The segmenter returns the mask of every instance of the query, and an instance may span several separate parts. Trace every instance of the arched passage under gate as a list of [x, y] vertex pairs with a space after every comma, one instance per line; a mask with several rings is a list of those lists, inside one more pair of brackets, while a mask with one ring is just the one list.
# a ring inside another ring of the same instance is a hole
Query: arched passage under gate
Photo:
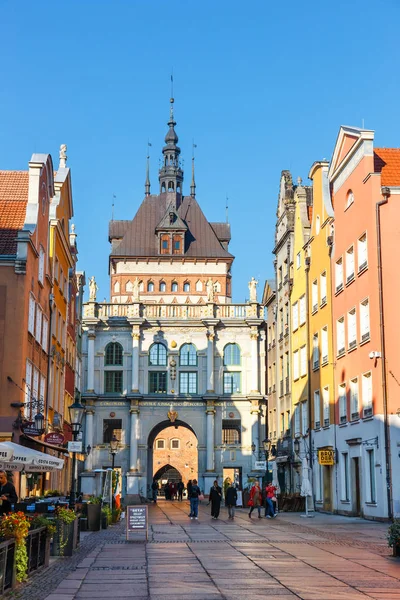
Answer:
[[172, 424], [170, 420], [166, 420], [161, 422], [152, 429], [148, 438], [148, 481], [150, 484], [155, 476], [159, 480], [161, 474], [165, 479], [165, 473], [170, 470], [176, 470], [179, 474], [185, 486], [189, 479], [198, 479], [198, 442], [197, 437], [192, 427], [183, 421], [177, 420]]

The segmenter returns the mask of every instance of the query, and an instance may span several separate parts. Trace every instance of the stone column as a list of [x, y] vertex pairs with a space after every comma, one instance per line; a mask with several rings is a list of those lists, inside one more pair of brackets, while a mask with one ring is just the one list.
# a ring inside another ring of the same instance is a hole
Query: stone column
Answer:
[[139, 410], [138, 406], [132, 406], [130, 410], [131, 421], [130, 432], [130, 450], [129, 469], [132, 473], [132, 471], [137, 471], [138, 453], [139, 426]]
[[87, 392], [91, 392], [94, 393], [94, 371], [95, 363], [94, 365], [95, 345], [95, 341], [96, 335], [95, 330], [88, 330], [88, 361], [87, 384]]
[[93, 465], [93, 459], [94, 441], [93, 437], [94, 429], [93, 425], [94, 417], [94, 411], [92, 407], [87, 408], [85, 418], [85, 451], [88, 446], [92, 447], [90, 453], [86, 456], [85, 461], [85, 471], [92, 471]]
[[134, 328], [132, 332], [132, 388], [132, 392], [139, 393], [139, 355], [140, 333], [140, 329]]
[[250, 336], [251, 340], [251, 362], [252, 366], [251, 373], [251, 389], [250, 393], [259, 393], [259, 371], [258, 340], [258, 327], [252, 327]]
[[214, 472], [215, 467], [214, 448], [214, 419], [215, 411], [214, 407], [213, 402], [208, 402], [206, 412], [207, 435], [206, 444], [206, 472]]
[[214, 340], [215, 336], [214, 329], [210, 328], [207, 333], [208, 342], [207, 345], [207, 393], [214, 393]]

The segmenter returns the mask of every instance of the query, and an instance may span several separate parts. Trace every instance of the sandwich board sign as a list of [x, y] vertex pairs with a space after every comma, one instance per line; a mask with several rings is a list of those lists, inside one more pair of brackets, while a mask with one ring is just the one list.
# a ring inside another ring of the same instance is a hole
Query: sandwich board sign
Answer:
[[144, 533], [146, 542], [148, 538], [148, 508], [145, 504], [144, 506], [127, 506], [126, 511], [126, 537], [127, 541], [137, 541], [137, 534]]

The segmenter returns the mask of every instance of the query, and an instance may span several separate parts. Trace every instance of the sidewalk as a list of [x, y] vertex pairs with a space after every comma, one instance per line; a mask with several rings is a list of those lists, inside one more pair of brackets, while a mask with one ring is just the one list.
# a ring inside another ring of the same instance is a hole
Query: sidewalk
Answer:
[[[225, 507], [217, 521], [211, 520], [209, 507], [201, 506], [198, 521], [188, 519], [188, 503], [160, 501], [157, 506], [149, 505], [149, 543], [125, 543], [123, 522], [110, 530], [92, 534], [84, 540], [86, 554], [80, 549], [81, 557], [59, 561], [12, 597], [22, 600], [82, 600], [110, 598], [115, 600], [258, 600], [269, 598], [284, 600], [299, 598], [303, 600], [400, 600], [400, 560], [390, 558], [385, 538], [387, 525], [342, 517], [318, 514], [313, 519], [302, 519], [299, 514], [283, 513], [273, 520], [249, 518], [246, 509], [238, 510], [234, 523], [228, 520]], [[63, 577], [61, 570], [53, 572], [60, 563], [64, 566]], [[37, 580], [46, 582], [39, 588], [33, 585]]]

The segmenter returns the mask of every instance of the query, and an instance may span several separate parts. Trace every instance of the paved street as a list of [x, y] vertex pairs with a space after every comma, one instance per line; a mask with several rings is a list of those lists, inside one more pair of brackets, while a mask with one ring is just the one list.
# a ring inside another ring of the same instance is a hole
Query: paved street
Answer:
[[260, 600], [265, 598], [315, 600], [362, 600], [368, 598], [379, 600], [400, 600], [400, 560], [391, 558], [385, 540], [386, 524], [318, 514], [312, 519], [302, 519], [299, 514], [281, 514], [275, 520], [248, 518], [246, 510], [238, 510], [235, 522], [228, 521], [225, 507], [218, 522], [211, 520], [208, 507], [202, 505], [198, 521], [189, 520], [187, 503], [160, 501], [157, 506], [150, 505], [149, 544], [125, 543], [123, 523], [105, 531], [88, 535], [81, 545], [79, 556], [58, 561], [45, 572], [39, 574], [14, 597], [23, 600], [83, 600], [109, 598], [117, 600], [171, 600], [176, 598], [199, 600]]

